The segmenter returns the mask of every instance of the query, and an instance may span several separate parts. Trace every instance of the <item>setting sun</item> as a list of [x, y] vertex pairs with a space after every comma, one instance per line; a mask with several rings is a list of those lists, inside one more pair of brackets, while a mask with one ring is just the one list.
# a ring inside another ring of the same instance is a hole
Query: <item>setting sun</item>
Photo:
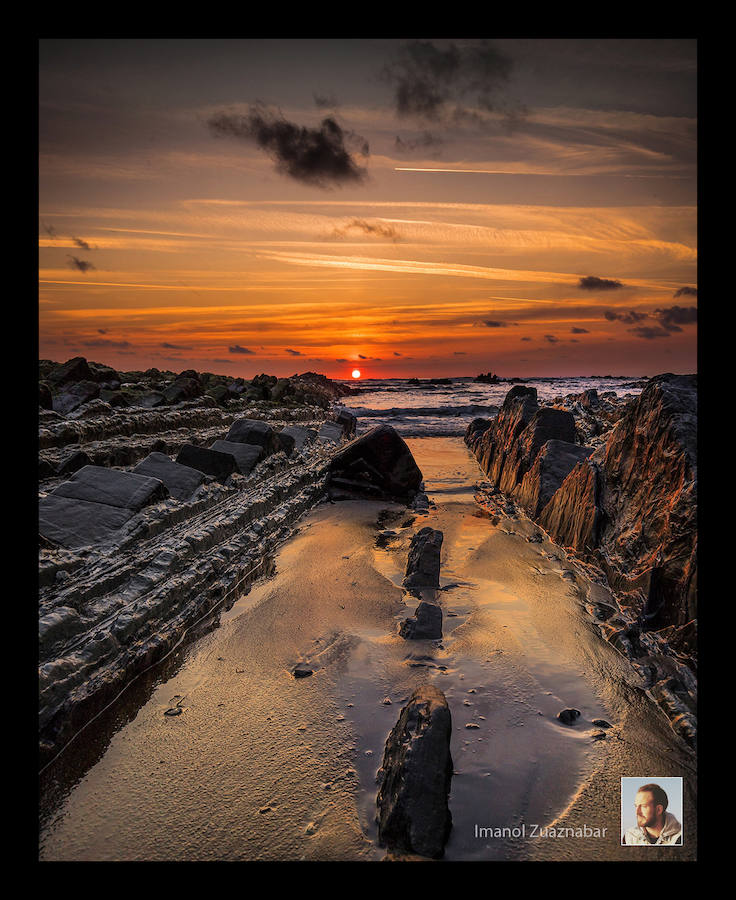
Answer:
[[352, 372], [352, 377], [356, 379], [360, 377], [361, 373], [358, 369], [354, 369]]

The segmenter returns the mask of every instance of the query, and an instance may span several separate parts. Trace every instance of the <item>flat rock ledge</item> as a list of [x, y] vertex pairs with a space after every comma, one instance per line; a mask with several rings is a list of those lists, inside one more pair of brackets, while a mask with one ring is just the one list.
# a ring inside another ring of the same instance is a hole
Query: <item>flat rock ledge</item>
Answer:
[[431, 684], [425, 684], [414, 691], [387, 739], [382, 766], [379, 771], [380, 787], [377, 798], [377, 816], [379, 845], [386, 847], [392, 857], [412, 854], [435, 859], [441, 858], [452, 826], [452, 818], [448, 804], [453, 768], [450, 747], [452, 722], [449, 708], [443, 692]]

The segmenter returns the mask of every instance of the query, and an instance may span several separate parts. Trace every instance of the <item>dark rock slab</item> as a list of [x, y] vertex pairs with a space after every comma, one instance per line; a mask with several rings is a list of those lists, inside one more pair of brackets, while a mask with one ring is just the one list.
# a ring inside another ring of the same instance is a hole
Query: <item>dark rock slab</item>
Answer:
[[212, 475], [219, 481], [225, 481], [237, 468], [237, 462], [232, 454], [196, 446], [191, 444], [184, 444], [177, 455], [176, 462], [198, 470], [203, 473]]
[[301, 450], [309, 442], [317, 438], [317, 430], [302, 426], [293, 425], [284, 427], [280, 433], [282, 439], [287, 436], [294, 438], [294, 445], [297, 450]]
[[340, 488], [340, 479], [351, 482], [348, 495], [389, 500], [394, 499], [407, 503], [414, 497], [422, 482], [422, 474], [405, 442], [391, 425], [380, 425], [373, 428], [338, 451], [330, 462], [328, 473], [328, 494], [334, 499], [340, 499], [343, 493], [333, 488]]
[[443, 538], [443, 533], [430, 527], [426, 526], [414, 535], [411, 540], [405, 576], [403, 580], [403, 585], [408, 588], [439, 588], [440, 557]]
[[204, 475], [201, 471], [174, 461], [168, 456], [160, 452], [152, 452], [133, 469], [133, 473], [155, 478], [161, 481], [167, 488], [171, 497], [180, 500], [187, 500], [205, 479]]
[[100, 390], [99, 386], [95, 381], [87, 380], [64, 386], [58, 394], [54, 395], [52, 403], [53, 409], [60, 414], [65, 415], [77, 409], [89, 401], [98, 397]]
[[270, 455], [282, 449], [282, 445], [276, 432], [268, 423], [258, 420], [243, 418], [234, 421], [231, 426], [226, 437], [226, 441], [236, 443], [250, 444], [262, 447], [265, 451], [264, 455]]
[[55, 492], [39, 500], [39, 531], [43, 538], [69, 549], [93, 545], [106, 540], [112, 536], [135, 514], [131, 508], [110, 505], [58, 495]]
[[195, 373], [194, 377], [188, 374], [178, 376], [176, 380], [163, 391], [164, 400], [167, 403], [173, 404], [196, 398], [202, 394], [202, 388]]
[[414, 691], [387, 740], [380, 775], [380, 786], [377, 798], [378, 843], [394, 854], [416, 854], [431, 858], [441, 858], [452, 826], [452, 819], [448, 804], [453, 768], [450, 751], [451, 715], [444, 693], [432, 685], [426, 684]]
[[135, 513], [145, 506], [167, 497], [168, 492], [164, 484], [157, 478], [97, 466], [87, 465], [72, 475], [71, 479], [53, 490], [53, 496], [87, 501], [92, 503], [127, 509]]
[[334, 422], [324, 422], [320, 428], [318, 434], [318, 439], [323, 443], [327, 443], [326, 442], [338, 444], [341, 442], [343, 435], [343, 427]]
[[227, 453], [233, 456], [236, 462], [237, 470], [242, 474], [248, 475], [255, 466], [265, 455], [265, 450], [263, 446], [258, 445], [222, 440], [216, 440], [210, 445], [210, 449], [223, 453]]
[[439, 605], [422, 600], [416, 609], [413, 617], [406, 618], [401, 624], [399, 632], [402, 638], [416, 640], [433, 640], [442, 638], [442, 611]]
[[530, 469], [524, 474], [520, 484], [515, 489], [513, 495], [531, 518], [536, 519], [554, 494], [577, 463], [589, 457], [594, 451], [590, 448], [560, 440], [553, 439], [547, 441], [540, 449]]
[[355, 435], [357, 426], [357, 418], [353, 413], [346, 409], [341, 409], [336, 418], [336, 423], [342, 427], [344, 436], [348, 439], [352, 439]]

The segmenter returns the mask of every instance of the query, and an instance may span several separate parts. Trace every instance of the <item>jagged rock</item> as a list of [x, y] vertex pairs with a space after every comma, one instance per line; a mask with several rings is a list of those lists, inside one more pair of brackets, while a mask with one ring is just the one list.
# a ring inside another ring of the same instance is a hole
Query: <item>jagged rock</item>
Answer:
[[232, 395], [227, 386], [223, 384], [218, 384], [208, 388], [207, 387], [206, 394], [212, 397], [219, 405], [226, 406]]
[[567, 411], [548, 407], [544, 407], [535, 412], [530, 422], [511, 445], [504, 448], [506, 457], [500, 477], [499, 486], [504, 493], [511, 494], [524, 475], [532, 465], [542, 446], [549, 440], [553, 439], [573, 443], [575, 438], [575, 422], [571, 413]]
[[68, 414], [69, 419], [74, 420], [96, 418], [102, 416], [109, 416], [112, 412], [112, 407], [107, 403], [98, 397], [90, 400]]
[[159, 391], [149, 391], [134, 399], [132, 404], [146, 408], [156, 408], [166, 404], [166, 399], [164, 394]]
[[532, 519], [537, 519], [543, 509], [577, 463], [589, 457], [593, 451], [592, 448], [584, 447], [565, 441], [553, 439], [547, 441], [540, 449], [530, 469], [524, 473], [521, 483], [514, 489], [513, 496]]
[[204, 474], [198, 470], [171, 460], [168, 456], [160, 452], [152, 452], [133, 469], [133, 473], [156, 478], [165, 484], [171, 497], [180, 500], [187, 500], [205, 479]]
[[440, 558], [443, 536], [442, 532], [428, 526], [423, 528], [412, 537], [405, 576], [403, 580], [403, 585], [408, 588], [439, 587]]
[[413, 617], [406, 618], [401, 624], [399, 634], [406, 639], [421, 640], [433, 640], [442, 638], [442, 611], [440, 605], [422, 600], [416, 609]]
[[422, 475], [407, 445], [391, 425], [380, 425], [373, 428], [337, 452], [330, 463], [328, 471], [328, 491], [331, 498], [338, 499], [349, 496], [388, 500], [395, 499], [409, 503], [421, 485]]
[[194, 377], [182, 374], [175, 380], [173, 384], [166, 388], [163, 393], [165, 402], [172, 404], [177, 403], [200, 396], [202, 393], [202, 388], [194, 372]]
[[381, 783], [377, 798], [378, 843], [394, 854], [415, 854], [432, 858], [441, 858], [452, 826], [452, 819], [448, 804], [453, 768], [450, 751], [451, 715], [444, 694], [433, 685], [427, 684], [414, 691], [387, 740], [380, 772]]
[[63, 483], [52, 492], [55, 497], [63, 497], [128, 509], [137, 512], [145, 506], [168, 496], [168, 492], [165, 486], [159, 479], [123, 471], [90, 465], [86, 465], [74, 474], [69, 481]]
[[344, 436], [349, 440], [355, 436], [357, 424], [357, 417], [347, 409], [341, 409], [338, 414], [336, 420], [337, 424], [342, 427]]
[[53, 402], [51, 390], [45, 382], [39, 382], [39, 406], [43, 409], [49, 410], [53, 409]]
[[99, 396], [99, 386], [95, 381], [87, 380], [65, 386], [64, 389], [54, 396], [52, 404], [55, 412], [65, 415], [77, 409], [83, 404]]
[[114, 390], [107, 388], [100, 388], [100, 399], [104, 401], [114, 408], [121, 407], [129, 406], [129, 401], [125, 394], [118, 390]]
[[576, 464], [570, 473], [539, 514], [539, 523], [557, 544], [583, 552], [592, 552], [598, 544], [601, 517], [601, 513], [597, 503], [600, 491], [600, 479], [598, 466], [589, 458]]
[[56, 365], [46, 376], [45, 380], [50, 383], [53, 387], [57, 388], [67, 383], [94, 380], [93, 374], [84, 357], [75, 357], [60, 365]]
[[205, 448], [186, 443], [182, 446], [176, 458], [176, 462], [198, 470], [203, 473], [214, 476], [217, 480], [223, 482], [238, 468], [235, 458], [232, 454]]
[[265, 450], [263, 446], [238, 442], [221, 440], [216, 440], [210, 445], [210, 449], [223, 453], [227, 453], [233, 456], [236, 461], [237, 469], [240, 473], [245, 475], [249, 474], [258, 462], [264, 458]]
[[91, 379], [101, 384], [108, 382], [120, 382], [120, 376], [117, 371], [113, 368], [104, 364], [96, 363], [90, 361], [88, 364], [91, 375]]

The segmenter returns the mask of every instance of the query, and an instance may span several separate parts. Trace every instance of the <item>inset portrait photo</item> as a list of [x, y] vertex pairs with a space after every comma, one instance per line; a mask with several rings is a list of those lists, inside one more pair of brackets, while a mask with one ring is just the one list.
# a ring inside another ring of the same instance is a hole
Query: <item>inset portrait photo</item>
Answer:
[[683, 778], [677, 777], [651, 776], [653, 777], [621, 777], [621, 842], [623, 846], [637, 845], [642, 846], [683, 845]]

